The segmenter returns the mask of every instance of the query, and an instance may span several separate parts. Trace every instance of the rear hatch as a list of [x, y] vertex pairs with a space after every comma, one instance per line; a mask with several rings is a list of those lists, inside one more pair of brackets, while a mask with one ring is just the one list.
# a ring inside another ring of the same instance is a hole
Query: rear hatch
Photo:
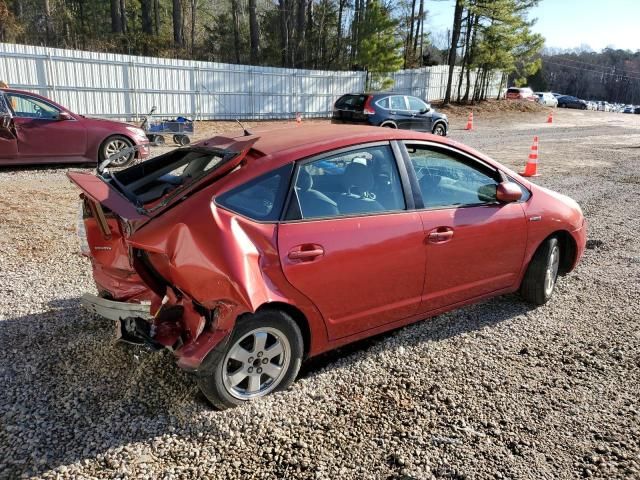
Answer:
[[369, 95], [363, 94], [348, 94], [342, 96], [335, 102], [332, 117], [335, 120], [349, 122], [364, 123], [368, 121], [368, 117], [364, 112], [365, 104]]
[[126, 239], [134, 232], [151, 220], [195, 192], [233, 170], [241, 163], [258, 137], [236, 139], [224, 137], [216, 137], [207, 141], [184, 148], [180, 148], [125, 169], [115, 172], [105, 171], [101, 173], [69, 172], [68, 177], [82, 191], [80, 212], [84, 228], [78, 228], [82, 244], [86, 245], [83, 253], [91, 259], [94, 277], [100, 296], [121, 301], [147, 301], [152, 295], [133, 268], [131, 254]]

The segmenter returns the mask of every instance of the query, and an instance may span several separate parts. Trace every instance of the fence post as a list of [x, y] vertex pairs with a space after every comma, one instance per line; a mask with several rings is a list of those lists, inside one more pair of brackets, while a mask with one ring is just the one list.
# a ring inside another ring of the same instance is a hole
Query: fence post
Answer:
[[250, 115], [251, 119], [256, 120], [255, 116], [254, 95], [254, 71], [250, 66], [248, 70], [249, 78], [249, 91], [250, 111]]

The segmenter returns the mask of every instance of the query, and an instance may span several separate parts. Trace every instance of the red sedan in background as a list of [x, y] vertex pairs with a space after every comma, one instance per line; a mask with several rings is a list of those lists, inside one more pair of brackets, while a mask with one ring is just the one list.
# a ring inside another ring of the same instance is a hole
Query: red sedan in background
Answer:
[[[287, 387], [293, 382], [304, 358], [486, 298], [516, 291], [537, 306], [550, 300], [558, 275], [573, 270], [585, 248], [586, 224], [580, 208], [572, 199], [535, 185], [477, 151], [442, 137], [405, 130], [327, 125], [265, 131], [237, 137], [219, 137], [177, 150], [120, 171], [100, 174], [70, 173], [69, 177], [82, 191], [84, 225], [101, 298], [93, 297], [94, 309], [116, 320], [123, 338], [174, 351], [180, 367], [197, 374], [200, 388], [213, 405], [224, 409]], [[136, 302], [150, 300], [150, 309]]]
[[95, 118], [88, 118], [73, 112], [45, 97], [29, 92], [11, 89], [0, 89], [0, 166], [21, 164], [56, 163], [96, 163], [116, 154], [124, 149], [136, 145], [140, 147], [114, 160], [111, 165], [122, 167], [128, 165], [136, 158], [146, 158], [149, 154], [148, 139], [142, 129], [125, 123]]

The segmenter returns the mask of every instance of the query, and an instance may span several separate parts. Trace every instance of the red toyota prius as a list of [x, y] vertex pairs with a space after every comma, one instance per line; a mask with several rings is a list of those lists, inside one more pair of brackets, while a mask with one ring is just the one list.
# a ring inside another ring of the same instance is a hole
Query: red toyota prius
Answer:
[[519, 291], [524, 299], [539, 306], [550, 299], [558, 276], [573, 270], [585, 248], [586, 225], [579, 205], [570, 198], [535, 185], [475, 150], [442, 137], [417, 132], [369, 127], [325, 125], [254, 132], [235, 137], [215, 137], [116, 172], [70, 173], [69, 177], [82, 191], [84, 228], [99, 295], [85, 297], [96, 311], [117, 321], [118, 333], [123, 339], [173, 351], [179, 366], [196, 374], [201, 390], [216, 408], [232, 407], [292, 385], [304, 358], [492, 296]]

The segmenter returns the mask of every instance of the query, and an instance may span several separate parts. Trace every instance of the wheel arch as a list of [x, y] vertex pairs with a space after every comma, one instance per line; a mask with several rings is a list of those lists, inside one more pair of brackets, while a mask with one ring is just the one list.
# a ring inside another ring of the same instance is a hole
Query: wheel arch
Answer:
[[560, 263], [558, 273], [561, 275], [565, 275], [571, 271], [575, 264], [577, 249], [577, 243], [569, 231], [565, 230], [557, 230], [545, 237], [538, 245], [534, 251], [534, 255], [548, 239], [552, 237], [556, 237], [560, 245]]
[[302, 311], [295, 306], [284, 302], [275, 301], [263, 304], [255, 311], [257, 312], [275, 310], [281, 311], [291, 316], [300, 329], [303, 338], [304, 352], [304, 356], [307, 357], [309, 353], [311, 344], [311, 332], [308, 320]]
[[396, 123], [392, 120], [386, 120], [382, 122], [381, 121], [380, 127], [386, 127], [391, 128], [398, 129], [398, 127]]

